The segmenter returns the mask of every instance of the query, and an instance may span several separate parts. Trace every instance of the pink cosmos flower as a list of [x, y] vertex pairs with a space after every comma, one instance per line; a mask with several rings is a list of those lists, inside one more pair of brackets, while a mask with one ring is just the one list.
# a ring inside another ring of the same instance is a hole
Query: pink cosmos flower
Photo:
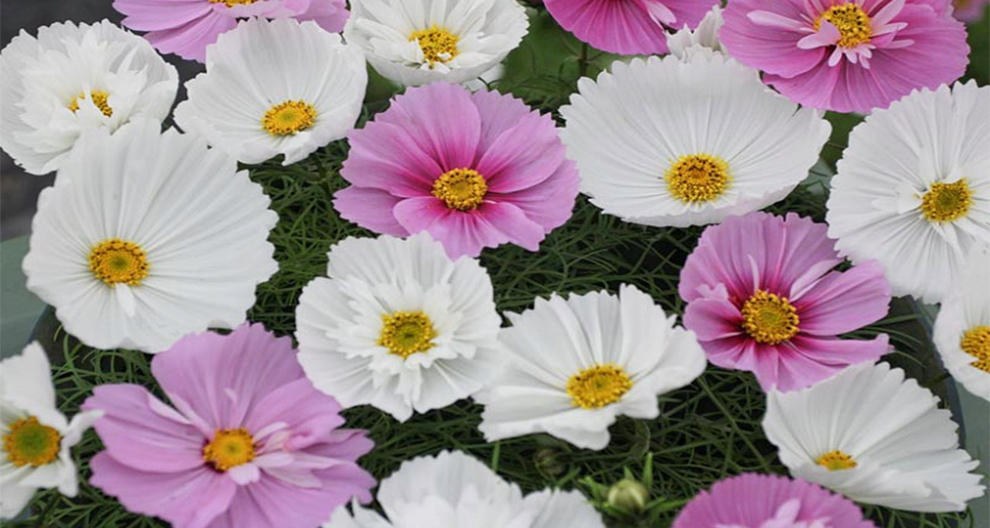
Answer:
[[990, 0], [953, 0], [954, 12], [954, 16], [958, 19], [962, 21], [971, 23], [981, 21], [986, 10], [987, 5], [990, 5]]
[[671, 528], [877, 528], [874, 523], [864, 518], [860, 509], [851, 501], [814, 484], [801, 480], [792, 480], [787, 477], [749, 473], [725, 479], [714, 484], [710, 491], [702, 491], [683, 508]]
[[411, 89], [394, 99], [390, 108], [364, 127], [349, 134], [350, 152], [340, 173], [352, 186], [336, 192], [334, 206], [341, 216], [375, 232], [403, 237], [424, 230], [441, 243], [452, 258], [479, 255], [482, 249], [510, 242], [535, 252], [547, 233], [566, 222], [571, 215], [579, 185], [575, 163], [564, 158], [565, 150], [550, 115], [542, 115], [511, 96], [483, 90], [472, 93], [454, 84], [438, 83]]
[[721, 4], [721, 0], [545, 0], [546, 7], [557, 22], [565, 29], [571, 32], [579, 39], [603, 51], [621, 54], [662, 54], [668, 51], [665, 28], [681, 29], [686, 26], [694, 30], [714, 4]]
[[731, 0], [724, 12], [725, 24], [720, 32], [720, 40], [730, 55], [748, 66], [765, 71], [764, 80], [789, 98], [805, 106], [841, 112], [868, 112], [875, 108], [884, 108], [914, 90], [926, 87], [933, 89], [957, 80], [966, 70], [969, 49], [964, 25], [951, 17], [949, 0]]
[[826, 233], [827, 226], [791, 213], [784, 218], [758, 212], [739, 217], [731, 217], [721, 224], [707, 228], [681, 271], [679, 294], [687, 304], [684, 316], [684, 327], [694, 331], [712, 363], [721, 367], [754, 372], [764, 391], [774, 387], [782, 391], [797, 390], [831, 376], [851, 364], [875, 360], [889, 351], [888, 336], [883, 333], [872, 340], [841, 339], [837, 337], [877, 321], [887, 314], [892, 291], [877, 261], [867, 261], [845, 272], [830, 271], [842, 262]]
[[362, 430], [337, 429], [344, 423], [338, 403], [314, 388], [304, 376], [289, 338], [276, 338], [260, 325], [243, 325], [225, 337], [211, 332], [186, 337], [152, 359], [152, 372], [174, 407], [168, 406], [139, 385], [119, 384], [98, 386], [82, 408], [106, 412], [94, 427], [107, 448], [91, 460], [92, 484], [115, 497], [130, 511], [162, 518], [178, 528], [312, 528], [327, 520], [334, 509], [355, 497], [367, 503], [375, 480], [354, 462], [374, 446]]
[[301, 21], [312, 20], [329, 32], [341, 32], [349, 16], [344, 0], [114, 0], [113, 7], [126, 16], [121, 23], [126, 27], [138, 31], [147, 31], [145, 37], [163, 54], [174, 53], [185, 59], [205, 62], [206, 47], [215, 42], [219, 35], [236, 27], [238, 19], [257, 17], [276, 18], [294, 18]]

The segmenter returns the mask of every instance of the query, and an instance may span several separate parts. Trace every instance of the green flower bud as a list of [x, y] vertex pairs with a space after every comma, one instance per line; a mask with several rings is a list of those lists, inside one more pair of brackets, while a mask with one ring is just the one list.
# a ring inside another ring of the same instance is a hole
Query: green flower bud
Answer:
[[611, 487], [608, 492], [607, 499], [608, 504], [620, 510], [630, 513], [638, 513], [644, 511], [649, 500], [649, 491], [637, 480], [627, 478], [618, 482]]

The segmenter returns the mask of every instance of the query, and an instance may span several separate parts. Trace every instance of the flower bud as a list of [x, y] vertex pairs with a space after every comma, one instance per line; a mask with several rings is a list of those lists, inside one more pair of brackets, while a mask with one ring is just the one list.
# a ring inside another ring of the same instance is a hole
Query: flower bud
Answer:
[[607, 499], [608, 504], [616, 508], [629, 513], [638, 513], [644, 511], [649, 500], [649, 491], [637, 480], [627, 478], [618, 482], [611, 487], [608, 492]]

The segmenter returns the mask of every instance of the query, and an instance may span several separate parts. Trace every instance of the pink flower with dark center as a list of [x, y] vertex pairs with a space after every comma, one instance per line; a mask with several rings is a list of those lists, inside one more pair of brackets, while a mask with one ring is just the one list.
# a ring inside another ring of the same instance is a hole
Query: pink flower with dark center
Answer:
[[786, 477], [751, 473], [725, 479], [714, 484], [710, 491], [702, 491], [683, 508], [671, 528], [877, 528], [874, 523], [864, 518], [861, 510], [851, 501], [814, 484], [801, 480], [792, 480]]
[[720, 32], [720, 40], [731, 56], [749, 66], [763, 71], [765, 81], [796, 102], [811, 107], [842, 112], [868, 112], [875, 108], [883, 108], [916, 89], [952, 83], [963, 74], [967, 65], [969, 49], [964, 25], [951, 17], [949, 0], [731, 0], [724, 14], [725, 24]]
[[603, 51], [621, 54], [662, 54], [668, 52], [666, 28], [682, 29], [686, 26], [694, 30], [713, 5], [720, 4], [720, 0], [545, 0], [546, 7], [557, 22], [565, 29], [571, 32], [579, 39]]
[[100, 385], [82, 407], [87, 410], [102, 410], [105, 414], [94, 427], [107, 449], [91, 459], [92, 484], [117, 499], [131, 512], [163, 518], [177, 528], [312, 528], [327, 520], [334, 509], [354, 498], [367, 502], [375, 480], [354, 462], [374, 446], [362, 430], [341, 429], [340, 406], [330, 397], [316, 390], [304, 376], [289, 338], [276, 338], [260, 325], [243, 325], [227, 336], [211, 333], [187, 336], [152, 360], [152, 372], [172, 404], [171, 408], [141, 386], [128, 384]]
[[294, 18], [300, 21], [312, 20], [329, 32], [341, 32], [349, 16], [344, 0], [114, 0], [113, 7], [125, 16], [121, 25], [136, 31], [146, 31], [145, 37], [161, 54], [174, 53], [185, 59], [205, 62], [207, 46], [215, 42], [219, 35], [236, 27], [238, 19], [261, 17], [272, 19], [279, 18]]
[[753, 371], [764, 390], [774, 387], [782, 391], [796, 390], [832, 376], [849, 365], [877, 359], [889, 351], [888, 335], [882, 334], [871, 340], [842, 339], [836, 336], [855, 331], [884, 317], [888, 312], [891, 290], [879, 262], [868, 261], [842, 272], [832, 270], [842, 262], [826, 232], [827, 226], [791, 213], [784, 218], [759, 212], [740, 217], [730, 217], [721, 224], [707, 228], [681, 271], [679, 295], [688, 303], [684, 315], [684, 327], [694, 331], [712, 363], [724, 368]]
[[393, 100], [391, 107], [362, 128], [349, 134], [350, 152], [340, 175], [353, 185], [335, 193], [334, 206], [341, 216], [375, 232], [402, 237], [425, 231], [442, 244], [450, 257], [478, 256], [483, 248], [512, 243], [534, 252], [548, 233], [566, 222], [572, 214], [579, 183], [575, 164], [565, 158], [565, 150], [551, 116], [534, 111], [516, 98], [485, 90], [472, 93], [454, 84], [438, 83], [410, 89]]

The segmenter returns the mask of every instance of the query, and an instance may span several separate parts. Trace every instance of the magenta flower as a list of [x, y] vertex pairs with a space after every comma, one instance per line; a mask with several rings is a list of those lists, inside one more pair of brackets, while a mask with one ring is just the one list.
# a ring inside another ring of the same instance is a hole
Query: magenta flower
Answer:
[[714, 484], [710, 491], [702, 491], [683, 508], [671, 528], [877, 528], [874, 523], [864, 518], [860, 509], [851, 501], [814, 484], [801, 480], [792, 480], [787, 477], [749, 473], [725, 479]]
[[146, 31], [145, 37], [161, 54], [174, 53], [185, 59], [205, 62], [207, 46], [215, 42], [219, 35], [236, 27], [238, 19], [257, 17], [276, 18], [294, 18], [301, 21], [312, 20], [329, 32], [341, 32], [349, 16], [344, 0], [114, 0], [113, 7], [126, 16], [121, 24], [132, 30]]
[[344, 423], [338, 403], [315, 389], [304, 376], [289, 338], [276, 338], [260, 325], [243, 325], [227, 336], [211, 333], [187, 336], [152, 360], [152, 372], [174, 407], [168, 406], [139, 385], [121, 384], [98, 386], [82, 408], [106, 412], [94, 427], [107, 448], [92, 459], [92, 485], [115, 497], [130, 511], [162, 518], [178, 528], [312, 528], [327, 520], [334, 509], [355, 497], [367, 503], [375, 480], [354, 462], [374, 446], [362, 430], [337, 429]]
[[454, 258], [464, 255], [477, 256], [484, 247], [494, 247], [510, 242], [535, 252], [547, 233], [566, 222], [572, 213], [579, 182], [574, 162], [564, 159], [565, 151], [551, 117], [534, 111], [515, 98], [484, 90], [472, 93], [454, 84], [438, 83], [410, 89], [393, 100], [391, 107], [362, 128], [349, 134], [351, 150], [340, 173], [352, 186], [336, 192], [334, 206], [341, 216], [375, 232], [402, 237], [426, 230]]
[[954, 12], [954, 16], [958, 19], [962, 21], [971, 23], [981, 21], [986, 10], [987, 5], [990, 5], [990, 0], [953, 0]]
[[843, 112], [868, 112], [875, 108], [884, 108], [916, 89], [952, 83], [965, 72], [969, 49], [964, 25], [951, 17], [949, 0], [731, 0], [724, 12], [725, 23], [720, 32], [720, 40], [731, 56], [751, 67], [765, 71], [764, 80], [794, 101], [809, 107]]
[[682, 269], [679, 286], [680, 297], [688, 303], [684, 315], [684, 327], [694, 331], [712, 363], [724, 368], [752, 371], [764, 389], [795, 390], [829, 377], [851, 364], [875, 360], [889, 351], [888, 336], [883, 333], [872, 340], [841, 339], [837, 337], [877, 321], [887, 314], [892, 291], [877, 261], [867, 261], [845, 272], [829, 271], [842, 262], [826, 234], [827, 226], [791, 213], [784, 218], [757, 212], [740, 217], [730, 217], [721, 224], [707, 228]]
[[603, 51], [621, 54], [662, 54], [668, 51], [665, 28], [682, 29], [685, 25], [694, 30], [714, 4], [721, 4], [720, 0], [545, 0], [546, 7], [557, 22], [565, 29], [571, 32], [579, 39]]

